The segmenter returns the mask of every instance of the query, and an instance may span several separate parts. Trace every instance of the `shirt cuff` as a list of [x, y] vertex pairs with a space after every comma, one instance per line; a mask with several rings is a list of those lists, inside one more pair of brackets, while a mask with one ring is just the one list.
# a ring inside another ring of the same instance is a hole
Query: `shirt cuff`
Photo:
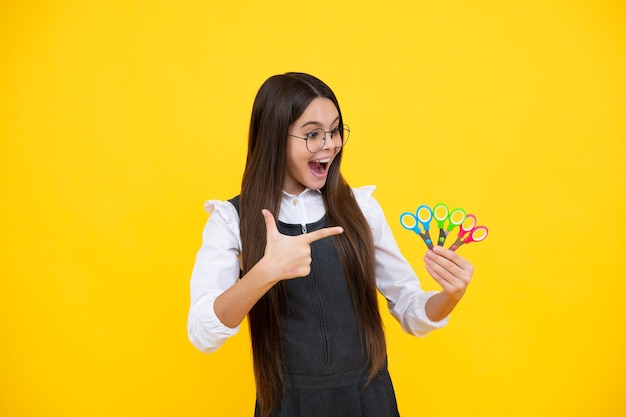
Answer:
[[240, 326], [233, 328], [225, 326], [219, 319], [215, 313], [213, 306], [218, 294], [208, 294], [197, 302], [190, 311], [188, 319], [188, 333], [191, 343], [199, 350], [205, 353], [215, 352], [226, 340], [236, 334], [239, 330]]
[[402, 327], [404, 331], [419, 337], [424, 336], [433, 330], [441, 328], [447, 325], [449, 321], [449, 316], [448, 316], [441, 320], [436, 322], [429, 319], [425, 310], [425, 306], [428, 299], [438, 293], [438, 291], [429, 291], [423, 293], [414, 300], [413, 306], [405, 315]]

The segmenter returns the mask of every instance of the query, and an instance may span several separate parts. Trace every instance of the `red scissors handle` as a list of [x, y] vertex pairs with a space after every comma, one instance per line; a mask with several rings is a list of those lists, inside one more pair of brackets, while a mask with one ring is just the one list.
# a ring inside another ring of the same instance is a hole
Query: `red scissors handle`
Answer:
[[483, 240], [487, 237], [488, 233], [488, 228], [484, 226], [476, 226], [476, 217], [472, 214], [468, 214], [464, 222], [458, 227], [460, 228], [457, 239], [453, 245], [449, 249], [455, 252], [461, 245], [473, 242], [479, 242]]

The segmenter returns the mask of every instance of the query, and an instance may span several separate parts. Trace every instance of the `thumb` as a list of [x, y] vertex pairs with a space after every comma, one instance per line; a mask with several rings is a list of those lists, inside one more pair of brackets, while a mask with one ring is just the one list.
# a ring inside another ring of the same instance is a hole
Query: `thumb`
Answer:
[[268, 209], [263, 209], [261, 214], [263, 214], [267, 232], [266, 235], [268, 240], [278, 237], [280, 233], [277, 228], [275, 220], [273, 215]]

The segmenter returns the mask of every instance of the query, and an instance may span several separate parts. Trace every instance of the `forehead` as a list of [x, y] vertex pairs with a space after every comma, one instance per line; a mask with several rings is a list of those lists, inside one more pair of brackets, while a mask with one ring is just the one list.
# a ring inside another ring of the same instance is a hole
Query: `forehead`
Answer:
[[339, 114], [336, 106], [330, 99], [318, 97], [311, 101], [311, 102], [299, 118], [293, 123], [296, 128], [313, 124], [320, 126], [326, 126], [331, 124], [338, 120]]

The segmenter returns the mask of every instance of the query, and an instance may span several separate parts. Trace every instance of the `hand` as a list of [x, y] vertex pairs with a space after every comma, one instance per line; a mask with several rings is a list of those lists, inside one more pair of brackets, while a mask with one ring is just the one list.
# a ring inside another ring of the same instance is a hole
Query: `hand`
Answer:
[[310, 244], [323, 238], [343, 233], [343, 228], [338, 226], [321, 229], [316, 231], [297, 236], [289, 236], [281, 234], [277, 228], [273, 214], [268, 209], [261, 210], [265, 220], [267, 235], [267, 240], [264, 258], [267, 262], [275, 276], [276, 281], [306, 276], [310, 273], [311, 255]]
[[424, 259], [427, 272], [441, 285], [443, 291], [452, 301], [459, 301], [463, 296], [471, 280], [474, 269], [473, 265], [455, 252], [436, 245], [432, 250], [428, 251]]

